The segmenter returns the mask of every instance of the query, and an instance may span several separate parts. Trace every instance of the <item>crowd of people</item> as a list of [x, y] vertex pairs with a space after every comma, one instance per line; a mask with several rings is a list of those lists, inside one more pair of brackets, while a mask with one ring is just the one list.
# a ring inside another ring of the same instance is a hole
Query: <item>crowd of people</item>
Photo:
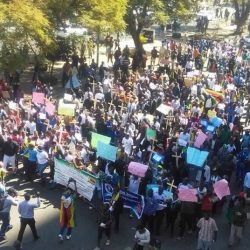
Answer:
[[[103, 61], [99, 67], [93, 59], [90, 65], [76, 53], [65, 62], [63, 69], [63, 84], [65, 92], [62, 102], [75, 104], [74, 115], [61, 115], [56, 113], [61, 101], [54, 98], [50, 88], [39, 80], [33, 82], [32, 93], [44, 93], [44, 103], [24, 94], [21, 85], [17, 84], [13, 86], [1, 80], [0, 89], [2, 97], [0, 107], [0, 156], [2, 177], [7, 174], [11, 176], [21, 172], [30, 183], [36, 178], [40, 178], [41, 185], [54, 185], [54, 158], [60, 158], [72, 164], [78, 169], [88, 171], [97, 177], [96, 188], [91, 205], [97, 209], [99, 216], [97, 249], [101, 248], [101, 239], [104, 232], [107, 237], [106, 246], [111, 244], [111, 228], [114, 220], [115, 232], [119, 233], [119, 217], [123, 210], [123, 203], [119, 190], [124, 188], [131, 192], [144, 196], [145, 206], [136, 231], [134, 250], [146, 249], [148, 245], [160, 247], [158, 236], [163, 234], [163, 227], [168, 230], [171, 237], [176, 237], [181, 240], [187, 233], [199, 231], [197, 249], [210, 249], [220, 227], [211, 216], [215, 216], [227, 206], [227, 219], [231, 226], [231, 231], [228, 243], [230, 247], [242, 238], [242, 233], [250, 214], [250, 135], [247, 128], [250, 116], [250, 104], [248, 98], [250, 91], [250, 51], [241, 40], [236, 44], [232, 41], [218, 40], [193, 39], [184, 42], [164, 41], [161, 48], [152, 50], [151, 64], [147, 67], [146, 56], [138, 59], [127, 46], [122, 51], [117, 44], [113, 57], [114, 63], [112, 68], [106, 66]], [[3, 206], [0, 211], [0, 218], [3, 222], [0, 235], [4, 237], [7, 230], [11, 228], [9, 217], [11, 205], [18, 205], [21, 217], [21, 227], [16, 244], [21, 249], [22, 236], [27, 224], [31, 227], [35, 239], [39, 239], [34, 225], [33, 210], [26, 214], [25, 209], [29, 207], [34, 208], [40, 206], [39, 200], [33, 205], [29, 203], [30, 195], [25, 194], [25, 201], [19, 204], [13, 199], [15, 192], [11, 189], [3, 193]], [[70, 239], [74, 224], [73, 220], [77, 185], [74, 192], [68, 188], [62, 196], [59, 239], [64, 240], [63, 233], [67, 227], [66, 240]], [[106, 160], [97, 156], [95, 149], [91, 147], [91, 132], [110, 137], [112, 145], [118, 148], [115, 162]], [[197, 148], [196, 141], [201, 132], [207, 137], [199, 147], [200, 152], [209, 152], [201, 167], [188, 163], [188, 148]], [[128, 173], [128, 165], [132, 160], [149, 166], [144, 178]], [[227, 205], [227, 196], [218, 197], [213, 185], [221, 180], [225, 180], [231, 188], [231, 196]], [[104, 179], [113, 186], [113, 194], [109, 204], [102, 204], [101, 190]], [[187, 189], [195, 189], [197, 201], [180, 200], [179, 191]], [[48, 114], [46, 107], [47, 100], [57, 108]], [[148, 129], [155, 131], [155, 138], [148, 138], [147, 133]], [[220, 125], [212, 126], [214, 118], [220, 121]], [[148, 188], [148, 184], [155, 184], [156, 190]], [[109, 42], [108, 53], [113, 49]], [[167, 196], [165, 190], [172, 195]]]

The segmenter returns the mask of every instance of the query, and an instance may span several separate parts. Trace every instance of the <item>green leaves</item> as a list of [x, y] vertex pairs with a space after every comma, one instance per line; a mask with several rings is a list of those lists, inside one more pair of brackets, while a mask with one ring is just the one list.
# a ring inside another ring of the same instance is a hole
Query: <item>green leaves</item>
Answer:
[[97, 32], [116, 32], [124, 30], [125, 26], [125, 23], [123, 18], [125, 14], [127, 1], [125, 0], [108, 0], [110, 1], [102, 0], [92, 0], [90, 4], [91, 5], [90, 9], [84, 10], [82, 12], [80, 18], [82, 24], [91, 29]]
[[0, 53], [0, 67], [11, 72], [13, 72], [18, 69], [23, 69], [28, 62], [28, 52], [32, 51], [35, 55], [53, 48], [54, 44], [53, 39], [53, 30], [47, 17], [41, 9], [31, 0], [13, 0], [0, 4], [0, 37], [2, 45]]

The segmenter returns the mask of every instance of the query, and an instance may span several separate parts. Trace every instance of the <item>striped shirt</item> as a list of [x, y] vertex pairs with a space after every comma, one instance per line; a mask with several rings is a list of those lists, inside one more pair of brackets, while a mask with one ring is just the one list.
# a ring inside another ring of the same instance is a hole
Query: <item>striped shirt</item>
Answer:
[[214, 232], [218, 231], [218, 229], [216, 223], [214, 219], [210, 218], [207, 220], [204, 218], [202, 218], [198, 221], [197, 226], [200, 229], [199, 234], [199, 240], [207, 241], [210, 242], [212, 241], [214, 236]]

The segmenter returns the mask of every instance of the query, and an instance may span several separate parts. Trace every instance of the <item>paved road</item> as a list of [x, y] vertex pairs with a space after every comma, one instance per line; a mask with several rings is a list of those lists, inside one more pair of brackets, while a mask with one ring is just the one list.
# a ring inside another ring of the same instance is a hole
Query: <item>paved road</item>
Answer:
[[[97, 232], [97, 226], [95, 222], [96, 218], [96, 214], [94, 210], [89, 210], [87, 203], [82, 200], [78, 200], [77, 205], [77, 226], [74, 230], [70, 241], [66, 241], [62, 244], [59, 243], [57, 238], [59, 226], [59, 203], [62, 190], [49, 190], [48, 187], [41, 187], [39, 183], [27, 183], [22, 180], [22, 175], [8, 181], [7, 186], [12, 186], [19, 190], [19, 199], [22, 199], [21, 195], [26, 191], [36, 192], [34, 190], [39, 190], [41, 192], [42, 206], [34, 212], [37, 223], [38, 232], [41, 237], [40, 241], [34, 242], [29, 228], [26, 229], [23, 242], [24, 244], [25, 250], [82, 250], [93, 250], [96, 244]], [[126, 210], [121, 219], [120, 234], [112, 234], [111, 239], [111, 245], [108, 247], [103, 246], [102, 249], [123, 250], [133, 245], [133, 236], [135, 232], [134, 228], [137, 223], [137, 219], [129, 219], [128, 213]], [[169, 233], [163, 232], [161, 237], [160, 237], [163, 243], [162, 249], [180, 250], [189, 249], [196, 249], [196, 241], [194, 235], [185, 235], [184, 239], [179, 241], [174, 238], [172, 239], [169, 238]], [[224, 214], [217, 216], [216, 220], [219, 228], [218, 240], [215, 244], [213, 250], [222, 250], [227, 249], [227, 244], [229, 233], [229, 226], [226, 221]], [[11, 222], [15, 227], [7, 233], [7, 240], [0, 242], [0, 249], [7, 250], [13, 249], [12, 245], [17, 236], [20, 224], [16, 206], [11, 210]], [[250, 240], [247, 238], [250, 232], [250, 225], [247, 225], [245, 232], [245, 236], [240, 246], [233, 248], [239, 250], [250, 250]], [[178, 226], [176, 229], [176, 234], [178, 231]]]

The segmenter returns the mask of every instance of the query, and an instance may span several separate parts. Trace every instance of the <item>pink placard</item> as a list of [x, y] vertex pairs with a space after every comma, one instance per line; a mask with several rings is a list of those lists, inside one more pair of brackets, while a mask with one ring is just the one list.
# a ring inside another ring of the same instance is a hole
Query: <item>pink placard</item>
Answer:
[[54, 115], [55, 109], [55, 105], [53, 103], [48, 100], [46, 100], [46, 102], [45, 111], [50, 115]]
[[197, 190], [195, 189], [179, 189], [178, 192], [178, 197], [180, 201], [194, 202], [198, 202], [198, 199], [196, 195], [197, 194]]
[[203, 144], [206, 139], [207, 139], [207, 135], [205, 134], [201, 131], [200, 130], [199, 134], [196, 139], [194, 145], [195, 147], [200, 148]]
[[32, 101], [33, 103], [44, 104], [44, 96], [45, 98], [44, 93], [33, 92], [32, 97]]
[[217, 181], [218, 182], [214, 183], [213, 188], [214, 186], [214, 191], [218, 197], [220, 199], [221, 199], [226, 196], [230, 195], [230, 190], [228, 184], [228, 183], [225, 179], [221, 179], [223, 180]]
[[130, 162], [129, 166], [128, 167], [128, 172], [129, 172], [137, 176], [141, 177], [145, 177], [145, 174], [148, 168], [148, 166], [137, 162]]

